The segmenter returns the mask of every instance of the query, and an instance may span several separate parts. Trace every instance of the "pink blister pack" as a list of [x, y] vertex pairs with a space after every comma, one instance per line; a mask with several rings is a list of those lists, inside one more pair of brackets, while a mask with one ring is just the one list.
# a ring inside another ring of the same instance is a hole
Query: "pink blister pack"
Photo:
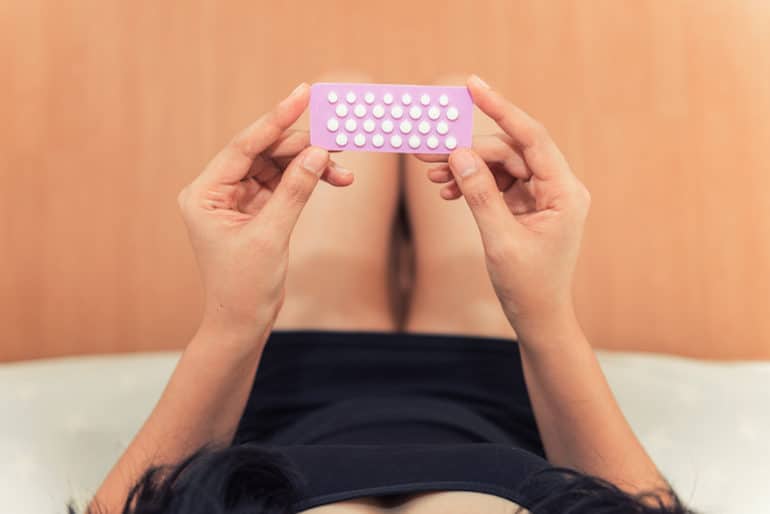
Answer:
[[458, 147], [470, 147], [472, 142], [473, 103], [467, 87], [355, 83], [316, 83], [311, 86], [310, 115], [310, 140], [312, 145], [331, 150], [347, 150], [377, 152], [420, 153], [448, 153]]

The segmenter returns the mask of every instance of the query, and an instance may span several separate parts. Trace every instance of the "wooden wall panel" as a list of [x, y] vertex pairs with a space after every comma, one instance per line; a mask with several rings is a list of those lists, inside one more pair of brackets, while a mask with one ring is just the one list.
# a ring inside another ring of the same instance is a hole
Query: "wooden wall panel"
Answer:
[[476, 71], [547, 125], [594, 197], [577, 278], [578, 313], [591, 339], [600, 347], [666, 352], [711, 358], [770, 358], [770, 167], [765, 156], [770, 138], [770, 3], [762, 1], [520, 1], [386, 2], [293, 2], [241, 1], [153, 2], [18, 0], [0, 4], [0, 120], [0, 360], [81, 353], [179, 348], [194, 331], [201, 295], [193, 261], [175, 204], [176, 193], [229, 137], [299, 82], [334, 69], [361, 69], [382, 81], [426, 82], [443, 73]]

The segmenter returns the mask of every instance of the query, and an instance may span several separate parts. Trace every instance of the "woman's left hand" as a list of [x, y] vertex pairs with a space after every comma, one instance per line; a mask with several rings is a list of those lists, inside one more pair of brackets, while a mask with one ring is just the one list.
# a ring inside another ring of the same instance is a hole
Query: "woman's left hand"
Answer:
[[303, 83], [273, 109], [241, 132], [213, 158], [200, 175], [180, 192], [178, 201], [201, 272], [205, 294], [204, 314], [201, 329], [209, 329], [217, 333], [235, 335], [245, 342], [257, 341], [270, 330], [283, 302], [290, 235], [303, 207], [320, 179], [336, 186], [348, 186], [354, 181], [351, 173], [334, 165], [326, 151], [309, 145], [307, 132], [287, 131], [307, 107], [309, 99], [309, 86]]

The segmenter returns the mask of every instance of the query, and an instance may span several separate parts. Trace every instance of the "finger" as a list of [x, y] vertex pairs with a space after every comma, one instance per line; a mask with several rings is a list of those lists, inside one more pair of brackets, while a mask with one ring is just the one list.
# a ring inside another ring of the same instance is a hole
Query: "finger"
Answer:
[[530, 170], [539, 178], [544, 180], [564, 178], [572, 174], [563, 156], [542, 125], [520, 109], [509, 102], [499, 93], [491, 88], [476, 75], [472, 75], [468, 80], [467, 84], [474, 102], [482, 111], [493, 119], [505, 133], [511, 137], [516, 148], [520, 150]]
[[499, 164], [511, 175], [517, 178], [527, 180], [532, 174], [524, 159], [514, 147], [514, 143], [511, 137], [503, 133], [479, 136], [474, 136], [472, 148], [488, 165], [495, 164]]
[[305, 82], [299, 86], [287, 97], [271, 110], [238, 134], [214, 157], [201, 174], [203, 180], [224, 184], [233, 184], [244, 178], [258, 155], [270, 146], [278, 141], [284, 131], [296, 121], [308, 105], [309, 99], [309, 86]]
[[430, 168], [427, 171], [427, 175], [430, 180], [435, 183], [447, 183], [453, 180], [452, 174], [448, 164], [447, 164], [436, 167]]
[[444, 186], [440, 190], [440, 195], [443, 199], [448, 200], [454, 200], [462, 197], [462, 193], [459, 188], [456, 182], [453, 179], [451, 182]]
[[263, 152], [269, 157], [275, 159], [289, 157], [293, 158], [305, 148], [310, 145], [310, 141], [309, 132], [305, 130], [287, 130], [279, 136], [279, 138]]
[[338, 187], [345, 187], [351, 185], [354, 180], [354, 176], [352, 172], [346, 168], [330, 160], [330, 163], [322, 174], [321, 179], [333, 186]]
[[329, 155], [326, 150], [311, 146], [303, 151], [291, 162], [283, 173], [271, 197], [255, 221], [260, 224], [267, 224], [275, 228], [283, 235], [289, 236], [302, 210], [320, 179], [320, 175], [326, 170], [329, 163]]
[[459, 149], [450, 154], [449, 165], [458, 187], [465, 199], [479, 227], [483, 239], [493, 238], [502, 235], [513, 219], [501, 195], [491, 171], [480, 157], [471, 149]]

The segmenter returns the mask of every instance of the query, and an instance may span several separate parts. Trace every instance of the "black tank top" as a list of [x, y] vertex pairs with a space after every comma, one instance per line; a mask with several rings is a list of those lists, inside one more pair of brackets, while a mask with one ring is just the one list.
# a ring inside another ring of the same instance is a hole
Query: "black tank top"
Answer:
[[253, 442], [282, 452], [293, 462], [300, 477], [297, 511], [363, 496], [403, 495], [417, 492], [454, 490], [486, 493], [506, 498], [524, 507], [530, 507], [518, 489], [523, 480], [532, 473], [548, 467], [525, 385], [518, 347], [514, 340], [460, 336], [392, 333], [305, 331], [271, 333], [234, 442]]
[[274, 448], [287, 456], [300, 472], [299, 499], [295, 506], [297, 511], [359, 497], [404, 494], [429, 491], [469, 491], [496, 495], [526, 507], [526, 500], [518, 489], [519, 484], [532, 473], [548, 467], [547, 460], [526, 449], [510, 435], [472, 411], [452, 402], [426, 397], [396, 397], [380, 396], [343, 401], [318, 411], [285, 430], [274, 441]]

